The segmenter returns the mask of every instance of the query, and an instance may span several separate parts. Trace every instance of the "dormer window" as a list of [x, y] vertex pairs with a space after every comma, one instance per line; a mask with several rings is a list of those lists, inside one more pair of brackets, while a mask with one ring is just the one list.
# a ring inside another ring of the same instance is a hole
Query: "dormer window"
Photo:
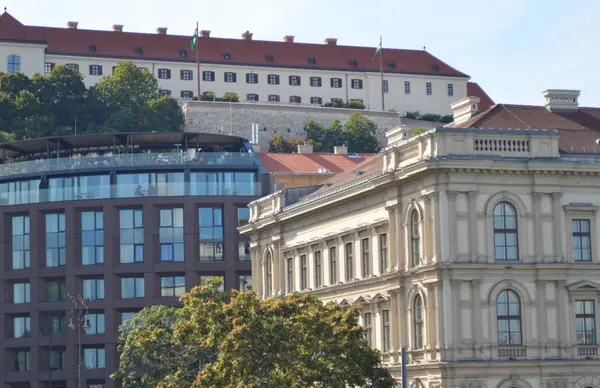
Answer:
[[136, 54], [141, 55], [143, 55], [144, 51], [143, 53], [143, 48], [141, 47], [137, 47], [135, 50]]
[[313, 56], [312, 56], [308, 58], [308, 63], [310, 64], [314, 64], [312, 65], [316, 64], [316, 58]]
[[231, 54], [228, 52], [223, 52], [223, 58], [226, 60], [231, 60]]
[[390, 68], [396, 68], [396, 66], [395, 62], [391, 61], [393, 62], [388, 63], [387, 67], [388, 66]]
[[357, 67], [357, 61], [354, 59], [353, 59], [349, 60], [349, 62], [350, 66], [355, 67]]
[[180, 57], [186, 57], [188, 56], [187, 51], [188, 50], [180, 50]]
[[91, 44], [90, 46], [89, 44], [89, 51], [92, 52], [96, 52], [97, 50], [97, 46], [95, 44]]
[[274, 57], [271, 55], [266, 55], [265, 58], [267, 62], [272, 63], [274, 62]]

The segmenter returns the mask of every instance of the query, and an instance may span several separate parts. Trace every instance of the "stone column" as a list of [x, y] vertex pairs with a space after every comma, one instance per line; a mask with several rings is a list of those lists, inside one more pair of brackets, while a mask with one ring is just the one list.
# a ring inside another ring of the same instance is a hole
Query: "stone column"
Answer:
[[[546, 321], [547, 317], [545, 303], [546, 298], [545, 294], [546, 280], [536, 280], [536, 290], [537, 312], [537, 324], [538, 338], [540, 346], [541, 347], [547, 344], [547, 325]], [[561, 319], [564, 317], [562, 315]]]
[[421, 236], [422, 248], [421, 257], [424, 265], [431, 263], [430, 259], [433, 252], [433, 247], [434, 243], [432, 238], [431, 217], [432, 210], [431, 201], [431, 195], [424, 195], [422, 197], [424, 204], [423, 208], [422, 227], [422, 232]]
[[388, 266], [387, 270], [390, 271], [391, 268], [398, 268], [399, 257], [400, 255], [399, 234], [398, 232], [400, 228], [398, 222], [397, 211], [398, 205], [394, 205], [390, 206], [385, 206], [388, 213], [388, 229], [387, 233], [388, 253]]
[[457, 245], [458, 245], [457, 229], [456, 210], [456, 200], [458, 192], [456, 191], [447, 191], [448, 205], [448, 224], [449, 246], [449, 261], [452, 262], [456, 261], [458, 257]]
[[373, 319], [373, 325], [374, 329], [375, 337], [374, 341], [375, 347], [381, 351], [383, 350], [383, 328], [381, 316], [381, 310], [380, 303], [377, 302], [372, 305], [374, 310]]
[[[540, 262], [543, 258], [543, 243], [544, 245], [543, 234], [541, 216], [541, 202], [545, 193], [536, 192], [532, 192], [533, 208], [533, 213], [534, 223], [533, 227], [534, 233], [534, 249], [536, 261]], [[527, 252], [520, 252], [520, 257], [525, 255]]]
[[389, 306], [390, 328], [390, 343], [391, 345], [389, 351], [391, 354], [393, 362], [396, 363], [398, 362], [398, 354], [400, 350], [399, 341], [399, 326], [400, 328], [398, 309], [398, 289], [388, 291], [389, 299]]
[[284, 276], [285, 266], [282, 262], [284, 259], [280, 249], [282, 245], [280, 241], [276, 241], [271, 244], [272, 248], [272, 260], [273, 266], [272, 270], [273, 278], [273, 295], [283, 295], [285, 291], [284, 283], [285, 275]]
[[[435, 283], [435, 297], [436, 319], [436, 325], [437, 339], [436, 348], [439, 348], [442, 353], [446, 347], [445, 328], [446, 324], [444, 314], [444, 302], [443, 283], [439, 281]], [[446, 357], [441, 357], [442, 360]]]
[[477, 222], [477, 191], [469, 191], [468, 194], [469, 227], [469, 258], [474, 261], [477, 261], [479, 254], [479, 232]]
[[323, 285], [329, 286], [331, 285], [330, 281], [331, 277], [330, 257], [329, 248], [325, 242], [320, 242], [321, 256], [323, 270], [322, 275], [323, 276], [322, 281]]
[[554, 237], [553, 239], [555, 260], [558, 262], [563, 262], [565, 257], [563, 251], [562, 215], [561, 200], [563, 194], [559, 192], [552, 193], [553, 203], [553, 227]]
[[564, 356], [567, 354], [563, 354], [564, 350], [564, 346], [571, 344], [570, 338], [569, 327], [568, 322], [570, 321], [566, 319], [560, 319], [567, 316], [569, 310], [568, 309], [567, 300], [566, 281], [562, 280], [556, 281], [556, 291], [558, 304], [558, 308], [557, 331], [557, 341], [559, 348], [559, 356]]
[[461, 281], [457, 280], [452, 280], [451, 285], [452, 311], [454, 312], [453, 317], [454, 340], [454, 344], [453, 360], [457, 360], [458, 356], [457, 352], [459, 347], [461, 346], [462, 340], [461, 324], [462, 318], [460, 308], [460, 291]]
[[430, 240], [432, 245], [432, 249], [430, 253], [428, 263], [435, 263], [442, 262], [443, 258], [441, 238], [441, 224], [439, 194], [439, 192], [434, 192], [429, 195], [430, 199], [430, 215], [429, 219], [430, 225]]
[[437, 341], [437, 335], [436, 331], [437, 321], [437, 316], [435, 296], [435, 284], [426, 284], [426, 293], [427, 293], [425, 302], [426, 304], [426, 317], [425, 328], [427, 332], [427, 336], [425, 344], [426, 348], [435, 348]]
[[482, 328], [481, 324], [476, 324], [482, 322], [481, 297], [481, 289], [482, 279], [476, 279], [472, 281], [472, 312], [473, 342], [476, 347], [483, 345], [483, 339]]
[[266, 263], [263, 264], [263, 258], [261, 254], [260, 245], [251, 245], [250, 249], [251, 253], [251, 266], [253, 285], [254, 289], [257, 293], [259, 297], [264, 298], [266, 295], [266, 284], [261, 281], [263, 278], [263, 273], [266, 269]]

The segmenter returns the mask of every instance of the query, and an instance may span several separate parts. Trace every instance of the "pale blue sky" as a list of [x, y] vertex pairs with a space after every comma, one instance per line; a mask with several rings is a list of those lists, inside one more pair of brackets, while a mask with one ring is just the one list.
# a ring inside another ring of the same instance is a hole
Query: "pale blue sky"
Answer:
[[541, 91], [548, 88], [581, 89], [580, 104], [587, 106], [600, 106], [600, 51], [597, 46], [600, 35], [600, 0], [378, 0], [373, 1], [355, 0], [221, 0], [166, 1], [162, 0], [52, 0], [0, 0], [12, 15], [25, 24], [64, 27], [67, 21], [78, 21], [81, 29], [111, 29], [112, 24], [124, 24], [125, 31], [154, 32], [157, 26], [168, 27], [171, 34], [191, 35], [198, 19], [201, 29], [212, 30], [212, 36], [238, 38], [243, 31], [250, 30], [259, 40], [281, 40], [284, 35], [296, 35], [296, 41], [320, 43], [327, 37], [337, 37], [339, 44], [375, 46], [383, 35], [384, 47], [419, 49], [425, 45], [427, 50], [452, 66], [468, 74], [485, 89], [496, 102], [542, 105], [543, 101]]

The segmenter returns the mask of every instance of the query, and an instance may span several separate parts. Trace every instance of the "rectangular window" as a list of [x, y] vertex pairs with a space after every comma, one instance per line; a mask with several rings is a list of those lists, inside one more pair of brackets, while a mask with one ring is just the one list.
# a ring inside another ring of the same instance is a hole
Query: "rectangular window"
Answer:
[[163, 96], [171, 96], [172, 93], [171, 90], [167, 89], [160, 89], [159, 92], [160, 95]]
[[280, 96], [278, 95], [269, 95], [268, 98], [268, 102], [270, 102], [275, 103], [280, 102]]
[[81, 175], [73, 177], [55, 178], [48, 179], [48, 184], [50, 197], [50, 201], [57, 201], [107, 198], [111, 198], [110, 185], [110, 175], [95, 175], [87, 176]]
[[453, 84], [448, 84], [447, 87], [448, 96], [452, 97], [453, 96], [454, 96]]
[[246, 82], [250, 84], [257, 84], [258, 82], [258, 74], [254, 73], [247, 73], [246, 76]]
[[338, 282], [337, 277], [337, 271], [338, 273], [337, 264], [337, 247], [330, 247], [329, 250], [330, 274], [329, 272], [330, 278], [330, 285], [334, 285]]
[[203, 81], [210, 82], [214, 82], [215, 80], [215, 73], [212, 71], [204, 71], [202, 72], [203, 76]]
[[89, 211], [81, 213], [81, 223], [82, 233], [81, 237], [82, 251], [82, 264], [87, 265], [100, 264], [104, 263], [104, 243], [103, 220], [103, 211]]
[[431, 94], [432, 96], [432, 84], [431, 82], [427, 82], [426, 85], [426, 95], [430, 96]]
[[171, 70], [169, 69], [162, 68], [158, 69], [158, 78], [161, 79], [170, 79], [171, 77]]
[[182, 89], [180, 96], [185, 99], [192, 99], [193, 97], [193, 91], [183, 90]]
[[363, 318], [363, 327], [365, 331], [365, 339], [368, 345], [372, 348], [373, 336], [372, 317], [372, 313], [364, 313]]
[[321, 253], [320, 251], [316, 251], [315, 253], [314, 251], [314, 267], [315, 275], [314, 273], [315, 288], [318, 288], [322, 286], [322, 268]]
[[247, 241], [245, 242], [242, 241], [238, 242], [238, 257], [240, 261], [251, 261], [250, 243]]
[[103, 300], [105, 293], [104, 283], [104, 279], [83, 279], [83, 293], [84, 299], [91, 300]]
[[352, 79], [351, 82], [351, 88], [354, 89], [362, 89], [363, 87], [363, 80], [359, 79]]
[[191, 194], [202, 196], [237, 196], [260, 195], [260, 188], [258, 183], [256, 173], [252, 172], [220, 172], [216, 173], [212, 172], [190, 172], [191, 188]]
[[342, 79], [340, 78], [331, 78], [330, 80], [330, 84], [332, 88], [342, 88]]
[[353, 256], [352, 247], [353, 249], [352, 243], [346, 243], [345, 246], [345, 250], [346, 278], [346, 282], [350, 281], [354, 279], [353, 266]]
[[65, 349], [57, 349], [53, 348], [49, 351], [48, 356], [49, 368], [52, 370], [67, 370], [67, 353]]
[[308, 281], [307, 274], [308, 270], [307, 265], [307, 260], [306, 255], [301, 255], [300, 257], [301, 283], [301, 290], [305, 290], [308, 286]]
[[361, 240], [362, 262], [362, 277], [365, 278], [371, 275], [370, 255], [369, 242], [370, 242], [369, 238], [364, 238]]
[[179, 297], [185, 294], [185, 276], [168, 276], [166, 277], [161, 277], [161, 297]]
[[220, 261], [224, 259], [223, 244], [223, 210], [220, 208], [199, 208], [199, 243], [200, 261]]
[[16, 351], [12, 354], [14, 354], [14, 371], [19, 372], [25, 372], [30, 370], [30, 351], [28, 350], [23, 350], [19, 351]]
[[105, 349], [102, 347], [97, 347], [93, 348], [84, 348], [84, 369], [98, 369], [105, 368]]
[[239, 291], [244, 292], [253, 290], [252, 289], [252, 276], [250, 275], [240, 275], [239, 278]]
[[66, 315], [63, 313], [59, 313], [57, 314], [52, 314], [47, 316], [48, 331], [55, 336], [65, 335], [66, 331]]
[[310, 77], [310, 83], [311, 87], [321, 87], [322, 85], [322, 81], [321, 77]]
[[159, 233], [160, 251], [160, 261], [174, 262], [180, 262], [184, 261], [184, 241], [183, 208], [177, 208], [173, 209], [160, 209], [160, 229]]
[[224, 75], [224, 81], [227, 83], [235, 83], [237, 78], [236, 73], [232, 72], [225, 72]]
[[250, 93], [246, 95], [246, 100], [248, 101], [252, 101], [256, 102], [259, 101], [259, 96], [258, 94]]
[[102, 71], [102, 65], [90, 65], [89, 68], [89, 74], [95, 76], [101, 76], [103, 72]]
[[48, 295], [48, 302], [57, 302], [65, 300], [66, 290], [66, 286], [64, 281], [55, 280], [55, 281], [47, 281]]
[[12, 269], [22, 269], [30, 267], [30, 231], [29, 216], [14, 216], [12, 219]]
[[407, 96], [408, 95], [411, 93], [411, 86], [410, 81], [404, 81], [404, 92]]
[[8, 68], [7, 66], [8, 73], [16, 73], [21, 71], [20, 67], [21, 63], [21, 57], [17, 55], [9, 55], [8, 58]]
[[273, 85], [279, 85], [280, 82], [279, 75], [273, 74], [269, 74], [268, 77], [268, 84]]
[[287, 292], [290, 293], [293, 291], [293, 283], [294, 285], [293, 278], [294, 274], [293, 267], [293, 259], [288, 257], [287, 262]]
[[301, 84], [301, 77], [296, 75], [290, 75], [289, 78], [289, 85], [294, 86], [300, 86]]
[[121, 298], [125, 299], [134, 298], [142, 298], [145, 296], [144, 285], [144, 277], [131, 277], [129, 278], [121, 278]]
[[180, 76], [181, 80], [193, 80], [193, 71], [191, 70], [181, 70], [180, 72]]
[[79, 71], [79, 64], [71, 63], [67, 63], [66, 66], [68, 68], [74, 70]]
[[55, 65], [55, 63], [51, 62], [45, 62], [44, 70], [45, 74], [49, 74], [54, 69]]
[[250, 209], [247, 207], [238, 207], [237, 210], [237, 216], [238, 226], [246, 225], [247, 224], [250, 217]]
[[300, 96], [290, 96], [289, 100], [291, 104], [292, 103], [295, 103], [300, 104], [302, 101]]
[[320, 97], [311, 97], [310, 102], [312, 104], [317, 105], [321, 105], [322, 103], [322, 98]]
[[65, 223], [65, 213], [51, 213], [45, 215], [45, 225], [46, 231], [45, 235], [46, 239], [46, 267], [52, 267], [62, 266], [66, 265], [66, 254]]
[[121, 324], [122, 324], [129, 320], [133, 319], [136, 313], [134, 312], [121, 312]]
[[141, 209], [123, 209], [119, 211], [120, 237], [120, 263], [138, 263], [143, 262], [144, 232], [143, 225], [143, 213]]
[[13, 338], [23, 338], [30, 337], [31, 331], [31, 321], [29, 316], [20, 316], [16, 317], [13, 317]]
[[575, 300], [576, 338], [577, 345], [596, 345], [595, 311], [594, 300]]
[[387, 273], [388, 261], [387, 235], [386, 233], [379, 235], [380, 260], [380, 273], [383, 274]]
[[[185, 195], [184, 186], [184, 173], [175, 172], [163, 173], [117, 174], [117, 197], [122, 198], [156, 196], [181, 196]], [[166, 159], [159, 160], [158, 156], [161, 155], [156, 153], [147, 157], [154, 160], [152, 163], [169, 163]]]
[[382, 310], [382, 336], [383, 348], [381, 352], [386, 353], [390, 351], [390, 325], [389, 310]]
[[591, 261], [591, 244], [590, 221], [589, 219], [573, 219], [571, 222], [572, 244], [572, 256], [574, 261]]
[[13, 304], [24, 304], [30, 302], [30, 283], [29, 282], [25, 283], [17, 283], [13, 284]]
[[389, 85], [388, 80], [384, 80], [383, 86], [384, 92], [384, 93], [388, 93], [389, 91]]
[[83, 332], [87, 335], [91, 335], [104, 334], [105, 332], [105, 313], [89, 313], [85, 316], [89, 321], [89, 328]]

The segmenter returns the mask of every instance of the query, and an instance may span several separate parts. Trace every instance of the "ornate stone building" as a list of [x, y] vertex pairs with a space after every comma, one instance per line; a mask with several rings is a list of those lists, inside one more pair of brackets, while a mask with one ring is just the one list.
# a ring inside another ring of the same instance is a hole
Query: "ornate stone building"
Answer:
[[[410, 387], [511, 388], [600, 388], [600, 366], [596, 328], [600, 298], [600, 241], [597, 230], [600, 199], [600, 155], [568, 153], [563, 134], [553, 130], [516, 130], [436, 128], [406, 141], [395, 130], [388, 133], [389, 144], [381, 153], [358, 165], [354, 170], [342, 172], [318, 188], [285, 189], [250, 203], [251, 221], [239, 230], [251, 239], [254, 289], [263, 297], [308, 291], [328, 302], [361, 306], [361, 323], [366, 329], [367, 341], [380, 350], [391, 371], [400, 379], [400, 351], [406, 347]], [[589, 130], [584, 135], [591, 138], [594, 134]]]

